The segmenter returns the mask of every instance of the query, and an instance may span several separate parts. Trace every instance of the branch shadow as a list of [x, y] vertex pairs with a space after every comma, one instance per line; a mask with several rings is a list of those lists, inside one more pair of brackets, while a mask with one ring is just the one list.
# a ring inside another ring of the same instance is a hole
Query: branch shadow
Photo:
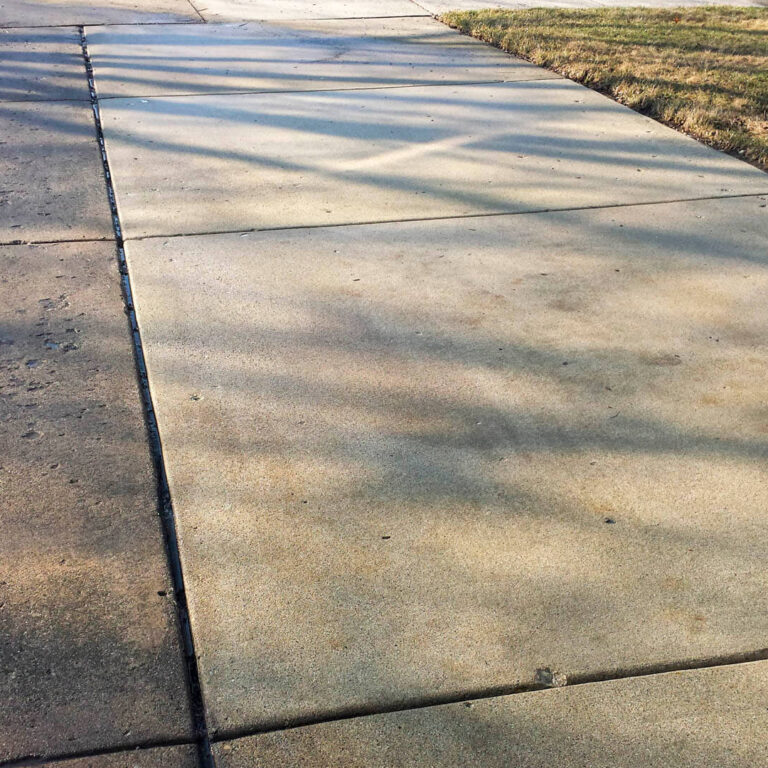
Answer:
[[180, 534], [210, 720], [219, 736], [248, 728], [274, 728], [343, 711], [367, 711], [477, 690], [532, 684], [537, 668], [548, 666], [568, 674], [608, 674], [636, 666], [747, 651], [763, 645], [764, 537], [766, 414], [757, 383], [765, 360], [764, 310], [756, 299], [766, 286], [765, 220], [754, 219], [758, 199], [665, 206], [662, 227], [658, 207], [449, 222], [416, 223], [129, 242], [128, 253]]
[[134, 369], [128, 324], [122, 306], [114, 243], [3, 247], [0, 257], [0, 522], [3, 531], [0, 547], [0, 760], [56, 755], [190, 737], [191, 723], [174, 601], [166, 564], [153, 474]]

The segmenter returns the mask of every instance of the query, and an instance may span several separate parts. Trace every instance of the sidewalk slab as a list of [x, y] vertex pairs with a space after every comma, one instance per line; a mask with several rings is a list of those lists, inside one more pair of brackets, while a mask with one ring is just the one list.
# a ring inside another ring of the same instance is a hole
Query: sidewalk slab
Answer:
[[42, 768], [198, 768], [196, 748], [192, 746], [179, 746], [136, 750], [54, 762], [42, 764]]
[[273, 0], [202, 0], [199, 9], [206, 20], [212, 22], [243, 21], [357, 18], [377, 18], [416, 15], [424, 16], [429, 14], [421, 6], [410, 0], [281, 0], [277, 3]]
[[0, 762], [28, 756], [50, 756], [191, 736], [185, 676], [159, 518], [155, 484], [135, 373], [130, 332], [124, 310], [113, 242], [1, 247], [0, 259], [0, 531]]
[[125, 236], [133, 237], [455, 216], [459, 215], [646, 202], [768, 191], [768, 174], [703, 145], [577, 84], [560, 79], [534, 82], [284, 94], [104, 100], [103, 122]]
[[467, 768], [481, 765], [487, 768], [550, 768], [557, 766], [576, 768], [751, 768], [768, 764], [768, 715], [765, 703], [768, 663], [755, 663], [613, 681], [358, 718], [266, 734], [214, 745], [219, 768], [360, 768]]
[[763, 373], [768, 365], [768, 212], [766, 198], [751, 198], [517, 216], [130, 241], [127, 250], [174, 503], [205, 700], [212, 729], [273, 728], [294, 720], [532, 682], [543, 667], [565, 674], [609, 674], [615, 670], [753, 651], [766, 645], [768, 610], [764, 563], [768, 554], [768, 420]]
[[78, 31], [74, 28], [27, 28], [23, 29], [0, 29], [0, 100], [52, 100], [73, 99], [89, 101], [89, 91]]
[[459, 34], [433, 19], [408, 17], [391, 19], [287, 22], [276, 24], [161, 25], [96, 28], [88, 31], [89, 50], [94, 65], [99, 97], [255, 91], [293, 91], [468, 82], [558, 78], [554, 74]]
[[70, 240], [111, 238], [113, 233], [98, 143], [90, 104], [78, 102], [0, 102], [0, 132], [4, 142], [0, 159], [0, 242]]
[[0, 27], [51, 26], [95, 24], [121, 24], [175, 22], [201, 22], [201, 18], [188, 0], [104, 0], [99, 0], [98, 4], [85, 0], [68, 0], [64, 3], [59, 0], [0, 0]]

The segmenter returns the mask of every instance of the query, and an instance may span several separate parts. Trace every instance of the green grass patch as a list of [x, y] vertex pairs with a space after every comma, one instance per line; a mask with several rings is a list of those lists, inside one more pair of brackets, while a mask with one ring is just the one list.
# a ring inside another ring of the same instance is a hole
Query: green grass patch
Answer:
[[440, 18], [450, 26], [613, 97], [618, 101], [717, 148], [725, 150], [768, 171], [768, 8], [699, 7], [674, 9], [606, 8], [583, 10], [537, 9], [514, 11], [495, 10], [447, 13]]

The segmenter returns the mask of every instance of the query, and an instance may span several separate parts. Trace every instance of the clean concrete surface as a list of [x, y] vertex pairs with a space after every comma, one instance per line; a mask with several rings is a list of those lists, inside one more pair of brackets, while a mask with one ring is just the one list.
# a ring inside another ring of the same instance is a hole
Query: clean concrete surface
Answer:
[[20, 27], [31, 26], [52, 27], [64, 25], [147, 23], [170, 22], [201, 22], [201, 17], [187, 0], [86, 0], [0, 0], [0, 27]]
[[764, 647], [768, 626], [765, 562], [768, 555], [768, 421], [763, 378], [768, 362], [768, 212], [766, 198], [751, 198], [506, 217], [133, 241], [126, 244], [176, 513], [205, 696], [213, 729], [263, 728], [349, 709], [411, 703], [435, 696], [533, 682], [540, 667], [571, 675], [744, 652]]
[[0, 154], [0, 242], [111, 238], [113, 233], [101, 161], [91, 107], [87, 102], [40, 102], [6, 102], [0, 104], [0, 134], [3, 142]]
[[123, 309], [114, 243], [0, 247], [0, 639], [0, 761], [35, 755], [44, 756], [191, 736], [183, 665], [157, 507], [156, 491], [135, 375], [130, 332]]
[[90, 100], [79, 34], [77, 28], [46, 28], [0, 29], [0, 101], [11, 100], [46, 100], [65, 99]]
[[235, 24], [122, 26], [88, 29], [87, 37], [100, 97], [256, 91], [292, 91], [510, 80], [549, 79], [558, 76], [455, 32], [431, 18], [406, 18]]
[[104, 100], [103, 124], [114, 175], [118, 205], [126, 237], [442, 217], [481, 213], [634, 203], [768, 191], [768, 175], [705, 146], [575, 83], [560, 79], [531, 82], [308, 93]]
[[42, 768], [197, 768], [199, 764], [197, 758], [196, 749], [192, 746], [178, 746], [135, 750], [55, 762], [43, 764]]
[[200, 0], [198, 8], [207, 21], [218, 22], [225, 21], [358, 18], [371, 17], [376, 18], [415, 15], [428, 15], [427, 11], [411, 0]]
[[768, 764], [768, 709], [766, 705], [768, 662], [613, 681], [341, 721], [260, 735], [214, 746], [219, 768], [408, 768], [556, 768], [703, 768], [754, 768]]

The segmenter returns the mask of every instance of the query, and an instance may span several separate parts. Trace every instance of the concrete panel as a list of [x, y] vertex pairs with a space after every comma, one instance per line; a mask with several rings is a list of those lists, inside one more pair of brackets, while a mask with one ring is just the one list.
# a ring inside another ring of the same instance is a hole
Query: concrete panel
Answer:
[[0, 31], [0, 100], [44, 100], [67, 99], [89, 100], [89, 93], [79, 34], [76, 28], [29, 28], [25, 29], [4, 29]]
[[427, 87], [312, 93], [105, 100], [103, 107], [104, 125], [122, 220], [128, 237], [407, 219], [656, 201], [768, 191], [768, 174], [700, 144], [567, 79], [490, 85]]
[[196, 749], [192, 746], [177, 746], [160, 748], [136, 750], [54, 762], [44, 764], [42, 768], [197, 768], [198, 764]]
[[764, 646], [768, 628], [765, 562], [768, 555], [768, 420], [763, 376], [768, 364], [768, 216], [765, 198], [753, 198], [503, 217], [135, 241], [127, 247], [176, 512], [205, 695], [214, 729], [265, 727], [362, 708], [400, 705], [432, 697], [533, 682], [542, 667], [567, 675], [605, 673], [642, 665], [747, 652]]
[[407, 17], [390, 19], [288, 22], [281, 24], [161, 25], [95, 28], [87, 32], [100, 97], [258, 91], [288, 91], [509, 80], [548, 79], [558, 76], [459, 34], [432, 19]]
[[224, 22], [228, 21], [326, 19], [345, 18], [374, 18], [429, 14], [421, 6], [410, 0], [281, 0], [277, 2], [270, 0], [205, 0], [200, 3], [199, 9], [207, 21]]
[[64, 3], [59, 0], [0, 0], [0, 27], [51, 26], [95, 24], [117, 24], [179, 22], [200, 22], [201, 18], [188, 0], [102, 0], [95, 3], [88, 0], [68, 0]]
[[768, 664], [764, 662], [585, 685], [347, 720], [261, 735], [214, 746], [219, 768], [355, 768], [467, 768], [478, 765], [487, 768], [551, 768], [556, 765], [574, 768], [747, 768], [768, 764], [768, 745], [764, 737], [768, 726], [765, 692], [768, 681]]
[[113, 234], [98, 143], [90, 104], [82, 102], [0, 102], [0, 134], [4, 138], [0, 155], [0, 177], [3, 181], [0, 191], [0, 242], [109, 238]]
[[133, 361], [130, 332], [123, 308], [114, 245], [109, 243], [0, 247], [0, 638], [0, 760], [61, 754], [191, 736], [184, 671], [157, 507], [156, 492]]

